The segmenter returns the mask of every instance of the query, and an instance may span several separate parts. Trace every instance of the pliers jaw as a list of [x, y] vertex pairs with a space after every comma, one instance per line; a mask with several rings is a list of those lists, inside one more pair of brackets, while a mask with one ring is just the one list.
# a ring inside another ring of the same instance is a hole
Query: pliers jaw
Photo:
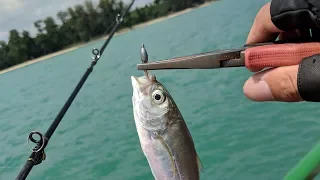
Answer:
[[152, 62], [140, 64], [136, 65], [138, 70], [150, 70], [173, 69], [208, 69], [228, 67], [235, 67], [244, 66], [244, 62], [241, 58], [241, 52], [246, 48], [239, 48], [241, 49], [221, 50], [187, 56], [179, 57], [171, 59], [164, 60]]

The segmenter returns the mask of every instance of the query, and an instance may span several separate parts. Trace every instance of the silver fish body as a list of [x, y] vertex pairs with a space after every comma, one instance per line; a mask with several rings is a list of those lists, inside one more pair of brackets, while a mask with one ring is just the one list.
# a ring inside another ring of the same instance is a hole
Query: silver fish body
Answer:
[[150, 74], [147, 79], [145, 76], [139, 77], [132, 76], [131, 78], [133, 90], [133, 95], [132, 100], [134, 117], [141, 147], [151, 169], [152, 173], [156, 180], [196, 180], [200, 179], [200, 172], [201, 164], [195, 149], [194, 143], [183, 118], [178, 108], [170, 94], [161, 83], [156, 80], [154, 76], [150, 79]]

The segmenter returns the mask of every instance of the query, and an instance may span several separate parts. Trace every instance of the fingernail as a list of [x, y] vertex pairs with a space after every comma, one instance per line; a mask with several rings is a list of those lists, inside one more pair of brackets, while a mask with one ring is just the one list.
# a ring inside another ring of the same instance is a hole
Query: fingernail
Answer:
[[259, 79], [261, 80], [256, 81], [252, 79], [252, 77], [249, 79], [248, 79], [244, 86], [243, 90], [246, 97], [254, 101], [270, 101], [274, 100], [274, 98], [270, 89], [266, 81]]

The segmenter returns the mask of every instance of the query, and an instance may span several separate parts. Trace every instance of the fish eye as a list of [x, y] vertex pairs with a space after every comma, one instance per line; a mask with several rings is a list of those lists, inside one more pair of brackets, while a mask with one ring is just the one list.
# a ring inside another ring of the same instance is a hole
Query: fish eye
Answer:
[[155, 103], [160, 104], [164, 102], [166, 98], [165, 96], [161, 90], [155, 90], [152, 95], [152, 97]]

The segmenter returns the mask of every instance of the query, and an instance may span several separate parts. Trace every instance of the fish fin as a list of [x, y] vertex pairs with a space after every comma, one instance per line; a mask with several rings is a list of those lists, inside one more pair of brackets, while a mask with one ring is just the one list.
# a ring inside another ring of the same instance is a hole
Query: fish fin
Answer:
[[173, 155], [173, 153], [171, 149], [167, 143], [162, 136], [157, 133], [157, 137], [160, 141], [162, 144], [166, 149], [167, 150], [170, 157], [172, 167], [174, 175], [178, 174], [176, 173], [180, 174], [178, 169], [176, 168], [178, 168], [176, 164], [176, 161]]

